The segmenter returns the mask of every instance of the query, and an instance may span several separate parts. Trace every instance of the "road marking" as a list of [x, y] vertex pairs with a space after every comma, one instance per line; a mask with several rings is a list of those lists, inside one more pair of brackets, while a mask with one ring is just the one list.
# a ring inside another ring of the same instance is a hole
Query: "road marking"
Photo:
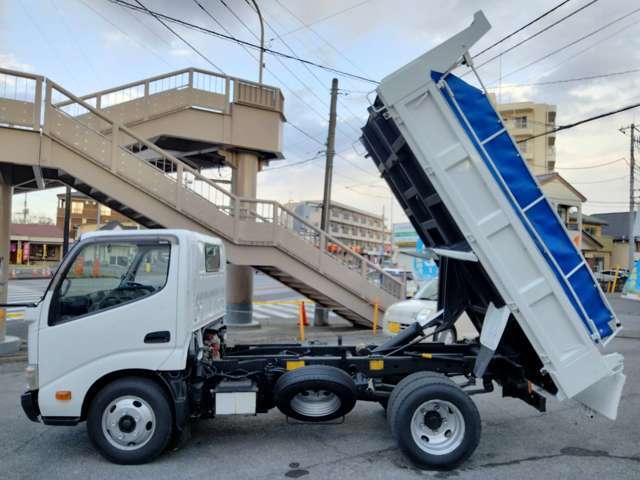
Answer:
[[285, 312], [279, 311], [274, 309], [274, 305], [260, 305], [255, 308], [260, 310], [259, 311], [268, 315], [278, 317], [284, 319], [289, 319], [296, 316], [291, 312]]

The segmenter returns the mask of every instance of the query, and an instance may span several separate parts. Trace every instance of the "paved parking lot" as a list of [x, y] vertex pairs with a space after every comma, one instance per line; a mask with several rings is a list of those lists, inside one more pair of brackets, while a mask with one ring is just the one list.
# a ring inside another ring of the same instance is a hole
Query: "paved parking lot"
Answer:
[[[384, 478], [537, 479], [639, 479], [640, 472], [640, 339], [616, 339], [610, 348], [624, 354], [628, 378], [618, 420], [613, 422], [600, 417], [592, 418], [573, 402], [549, 401], [549, 412], [542, 415], [518, 400], [501, 398], [498, 392], [475, 397], [483, 419], [482, 441], [474, 456], [458, 470], [450, 472], [422, 472], [415, 470], [397, 450], [388, 430], [382, 408], [376, 404], [360, 403], [343, 424], [327, 425], [289, 424], [277, 410], [255, 417], [229, 417], [200, 422], [195, 425], [191, 441], [180, 450], [167, 453], [150, 465], [128, 467], [112, 465], [101, 458], [90, 445], [84, 425], [73, 427], [49, 427], [27, 421], [18, 404], [18, 398], [24, 387], [22, 364], [0, 364], [0, 446], [1, 456], [0, 479], [27, 479], [79, 478], [86, 479], [184, 479], [199, 478], [268, 479]], [[336, 329], [351, 342], [372, 340], [363, 332]], [[256, 339], [270, 332], [264, 329], [254, 333], [235, 333], [233, 337], [242, 338], [248, 335]], [[283, 329], [283, 339], [293, 336], [293, 330]]]

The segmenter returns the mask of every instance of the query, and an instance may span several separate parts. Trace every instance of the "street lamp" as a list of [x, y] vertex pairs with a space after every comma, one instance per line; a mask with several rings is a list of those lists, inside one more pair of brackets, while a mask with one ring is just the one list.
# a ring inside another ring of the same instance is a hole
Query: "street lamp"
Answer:
[[263, 78], [263, 68], [264, 62], [263, 64], [264, 46], [264, 25], [262, 15], [256, 0], [251, 0], [258, 15], [260, 23], [260, 44], [259, 67], [259, 83], [262, 84]]

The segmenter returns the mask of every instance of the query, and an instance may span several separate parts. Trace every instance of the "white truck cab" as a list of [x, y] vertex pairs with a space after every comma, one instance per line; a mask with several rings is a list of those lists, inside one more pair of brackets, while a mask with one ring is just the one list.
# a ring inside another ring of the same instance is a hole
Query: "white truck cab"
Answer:
[[[90, 403], [96, 393], [107, 384], [135, 373], [137, 378], [163, 379], [163, 373], [185, 371], [188, 351], [195, 331], [222, 320], [225, 310], [225, 258], [223, 244], [219, 239], [183, 230], [140, 230], [142, 231], [96, 232], [83, 235], [65, 258], [49, 285], [41, 302], [29, 312], [28, 359], [29, 390], [21, 400], [30, 418], [40, 417], [45, 424], [72, 425], [87, 418]], [[142, 399], [131, 397], [113, 405], [115, 413], [128, 420], [129, 405]], [[128, 442], [133, 446], [139, 441], [134, 426]], [[156, 427], [147, 414], [149, 431]]]

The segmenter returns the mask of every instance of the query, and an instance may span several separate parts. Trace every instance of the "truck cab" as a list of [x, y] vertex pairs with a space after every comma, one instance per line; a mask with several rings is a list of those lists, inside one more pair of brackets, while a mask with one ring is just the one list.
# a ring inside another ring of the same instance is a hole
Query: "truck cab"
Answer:
[[[222, 320], [225, 309], [225, 257], [223, 244], [219, 239], [183, 230], [142, 230], [138, 231], [96, 232], [83, 235], [64, 259], [51, 281], [41, 302], [29, 309], [28, 364], [29, 389], [22, 397], [23, 407], [31, 419], [54, 425], [73, 425], [88, 418], [93, 397], [109, 383], [134, 375], [157, 385], [159, 391], [173, 396], [178, 405], [180, 400], [171, 388], [171, 372], [182, 372], [186, 369], [187, 355], [195, 331]], [[116, 428], [112, 440], [132, 448], [145, 439], [156, 426], [148, 408], [137, 409], [136, 405], [150, 402], [131, 395], [113, 404], [114, 412], [127, 420], [123, 428]], [[135, 423], [135, 417], [146, 420], [144, 429]]]

